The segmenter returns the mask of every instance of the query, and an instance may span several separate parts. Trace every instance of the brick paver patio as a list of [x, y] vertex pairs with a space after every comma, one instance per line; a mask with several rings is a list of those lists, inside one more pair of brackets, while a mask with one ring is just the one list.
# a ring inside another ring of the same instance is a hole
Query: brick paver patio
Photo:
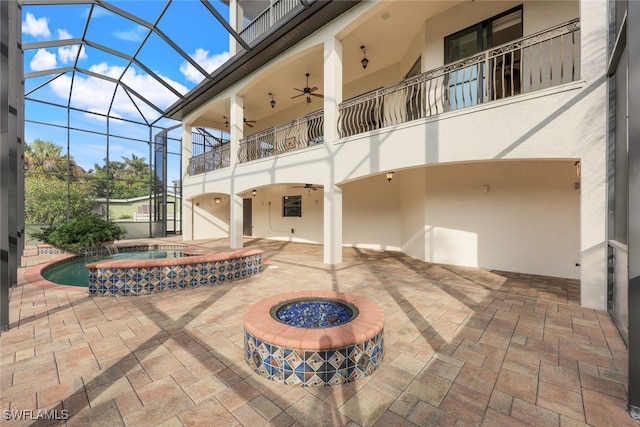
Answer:
[[[2, 418], [28, 417], [7, 421], [5, 425], [31, 425], [232, 426], [338, 426], [347, 425], [414, 426], [447, 425], [464, 426], [580, 426], [638, 426], [626, 413], [628, 351], [608, 313], [579, 307], [579, 285], [577, 281], [423, 263], [397, 253], [344, 248], [344, 263], [334, 266], [322, 264], [322, 246], [248, 239], [245, 245], [263, 249], [269, 261], [265, 272], [249, 279], [218, 286], [138, 297], [90, 298], [86, 292], [39, 288], [23, 281], [11, 291], [11, 329], [0, 336]], [[385, 360], [371, 377], [338, 387], [305, 388], [282, 385], [266, 380], [250, 370], [243, 360], [243, 309], [264, 296], [296, 289], [328, 289], [362, 295], [377, 302], [385, 310]], [[227, 240], [193, 242], [204, 247], [226, 249]], [[54, 414], [67, 420], [32, 420]], [[42, 262], [41, 257], [26, 257], [24, 264]]]

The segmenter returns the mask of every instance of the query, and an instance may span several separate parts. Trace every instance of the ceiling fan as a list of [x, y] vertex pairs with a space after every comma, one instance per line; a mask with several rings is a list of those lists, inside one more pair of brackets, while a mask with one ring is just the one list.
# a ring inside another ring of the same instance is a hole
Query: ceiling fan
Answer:
[[292, 188], [300, 188], [317, 191], [318, 189], [322, 189], [324, 187], [321, 185], [316, 185], [307, 183], [301, 186], [292, 186]]
[[310, 74], [306, 72], [306, 79], [307, 83], [305, 88], [303, 89], [294, 88], [294, 90], [296, 90], [303, 93], [293, 96], [292, 99], [295, 98], [306, 95], [307, 103], [311, 103], [311, 96], [320, 97], [318, 98], [323, 98], [323, 94], [318, 94], [312, 93], [319, 89], [315, 86], [311, 88], [309, 86], [309, 78]]
[[248, 120], [245, 118], [243, 118], [243, 121], [245, 125], [249, 127], [253, 127], [253, 123], [257, 123], [256, 122], [255, 120]]

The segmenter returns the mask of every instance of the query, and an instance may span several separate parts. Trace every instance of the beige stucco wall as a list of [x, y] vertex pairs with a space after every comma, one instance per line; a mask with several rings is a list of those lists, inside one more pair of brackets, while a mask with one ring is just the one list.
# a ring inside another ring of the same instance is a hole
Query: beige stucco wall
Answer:
[[[279, 223], [283, 230], [295, 228], [293, 235], [274, 232], [258, 218], [265, 217], [264, 202], [279, 200], [280, 194], [269, 194], [266, 186], [307, 182], [329, 186], [336, 182], [342, 189], [342, 244], [402, 250], [420, 259], [499, 269], [581, 278], [583, 306], [606, 309], [606, 95], [603, 75], [606, 64], [606, 3], [594, 1], [572, 2], [531, 2], [524, 2], [525, 35], [578, 16], [581, 20], [582, 79], [573, 83], [347, 138], [302, 150], [184, 179], [185, 201], [203, 194], [240, 194], [255, 188], [264, 189], [264, 199], [254, 206], [254, 235], [323, 243], [323, 199], [311, 204], [300, 224]], [[518, 2], [465, 2], [424, 25], [424, 62], [429, 69], [442, 65], [443, 37], [478, 21], [504, 11]], [[283, 61], [334, 36], [357, 14], [355, 10], [338, 19], [282, 56]], [[577, 159], [582, 162], [581, 191], [573, 189], [572, 166]], [[396, 63], [376, 77], [382, 82], [403, 68]], [[530, 169], [513, 171], [511, 161], [525, 161]], [[397, 171], [391, 188], [384, 179], [384, 171]], [[366, 86], [367, 82], [345, 85], [344, 94]], [[247, 85], [243, 81], [221, 96], [229, 96]], [[223, 217], [214, 215], [216, 227], [223, 231]], [[402, 63], [409, 63], [414, 54], [409, 49]], [[447, 178], [450, 171], [458, 172], [454, 179]], [[325, 109], [331, 96], [325, 91]], [[484, 184], [490, 185], [488, 194], [482, 191]], [[470, 215], [475, 208], [482, 216]]]

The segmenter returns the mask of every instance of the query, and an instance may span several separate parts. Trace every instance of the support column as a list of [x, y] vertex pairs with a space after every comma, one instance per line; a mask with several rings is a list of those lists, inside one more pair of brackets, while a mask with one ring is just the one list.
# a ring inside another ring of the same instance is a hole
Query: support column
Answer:
[[607, 2], [581, 1], [580, 6], [581, 43], [580, 47], [581, 57], [589, 59], [580, 62], [580, 78], [586, 82], [581, 103], [584, 107], [583, 120], [589, 122], [589, 130], [579, 130], [584, 149], [581, 160], [581, 193], [580, 197], [581, 239], [580, 281], [581, 285], [581, 304], [586, 307], [603, 310], [607, 309], [607, 284], [608, 240], [606, 222], [608, 213], [607, 204], [607, 87], [606, 82], [607, 46]]
[[230, 177], [230, 247], [234, 249], [238, 249], [243, 247], [243, 202], [242, 197], [237, 195], [234, 176], [238, 161], [237, 155], [239, 147], [240, 141], [243, 137], [243, 98], [237, 95], [231, 97], [230, 116], [230, 169], [232, 173]]
[[181, 153], [182, 170], [183, 174], [181, 181], [183, 187], [181, 195], [182, 223], [182, 234], [183, 240], [192, 240], [196, 238], [193, 220], [193, 200], [188, 200], [183, 196], [185, 193], [184, 189], [185, 183], [185, 179], [189, 173], [189, 161], [193, 154], [192, 151], [192, 135], [193, 127], [188, 123], [183, 123], [181, 141], [182, 146]]
[[637, 84], [640, 74], [640, 2], [634, 1], [628, 1], [627, 19], [628, 85], [628, 149], [629, 184], [628, 189], [628, 270], [629, 283], [628, 287], [629, 319], [629, 383], [628, 387], [629, 397], [629, 412], [634, 419], [640, 420], [640, 366], [638, 362], [640, 355], [640, 123], [637, 119], [640, 114], [640, 89]]
[[22, 230], [24, 229], [23, 210], [17, 205], [22, 204], [22, 195], [17, 192], [22, 186], [20, 182], [23, 176], [22, 159], [23, 112], [22, 55], [20, 48], [21, 38], [20, 24], [21, 20], [21, 6], [16, 2], [0, 2], [0, 330], [7, 330], [9, 326], [9, 288], [17, 284], [17, 269], [20, 262], [19, 253], [22, 249]]
[[324, 132], [324, 140], [329, 152], [329, 167], [328, 182], [325, 183], [324, 198], [324, 262], [328, 264], [338, 264], [342, 262], [342, 189], [336, 183], [336, 173], [334, 161], [334, 144], [339, 138], [338, 129], [339, 105], [342, 101], [342, 43], [332, 35], [324, 43]]
[[[229, 22], [233, 30], [239, 32], [240, 25], [242, 20], [241, 7], [238, 3], [238, 0], [229, 0]], [[229, 34], [229, 53], [231, 58], [237, 53], [238, 49], [238, 44], [236, 40], [233, 35]]]

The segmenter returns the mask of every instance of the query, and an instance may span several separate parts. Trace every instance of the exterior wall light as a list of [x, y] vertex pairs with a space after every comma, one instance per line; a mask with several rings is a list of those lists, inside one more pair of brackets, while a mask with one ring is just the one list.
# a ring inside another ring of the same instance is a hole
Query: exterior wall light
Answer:
[[252, 191], [253, 198], [254, 197], [255, 197], [257, 192], [254, 188]]
[[269, 93], [270, 98], [270, 102], [271, 108], [274, 108], [276, 104], [276, 101], [275, 101], [272, 93]]
[[221, 202], [221, 198], [216, 197], [214, 200], [215, 204], [220, 204]]
[[369, 62], [369, 61], [366, 57], [366, 47], [363, 45], [360, 47], [363, 53], [363, 59], [360, 61], [362, 65], [363, 69], [366, 69]]
[[389, 183], [390, 183], [393, 178], [394, 174], [394, 173], [392, 170], [391, 172], [387, 172], [386, 174], [386, 178]]

